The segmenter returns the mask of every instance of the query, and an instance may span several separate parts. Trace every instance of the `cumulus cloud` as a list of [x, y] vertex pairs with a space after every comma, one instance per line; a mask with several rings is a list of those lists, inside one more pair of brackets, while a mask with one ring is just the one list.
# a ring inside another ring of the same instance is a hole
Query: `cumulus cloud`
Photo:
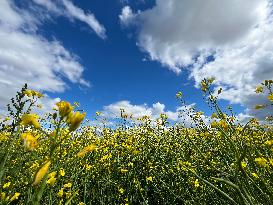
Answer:
[[[152, 104], [152, 106], [148, 106], [147, 104], [135, 105], [130, 102], [130, 101], [125, 100], [123, 101], [119, 101], [103, 107], [102, 113], [101, 116], [110, 119], [114, 119], [120, 117], [121, 113], [121, 109], [123, 109], [126, 114], [131, 115], [132, 115], [132, 119], [141, 118], [139, 117], [147, 116], [151, 117], [152, 120], [155, 120], [160, 117], [160, 114], [165, 114], [168, 116], [168, 120], [174, 123], [179, 123], [184, 125], [188, 127], [192, 126], [196, 126], [196, 125], [190, 116], [194, 113], [194, 110], [195, 104], [191, 104], [182, 106], [176, 108], [175, 111], [167, 110], [164, 104], [163, 104], [159, 102]], [[209, 117], [202, 114], [200, 116], [206, 124], [210, 121]]]
[[210, 0], [205, 2], [201, 0], [171, 0], [167, 1], [161, 0], [157, 0], [155, 6], [151, 9], [140, 11], [134, 13], [130, 7], [124, 7], [120, 16], [120, 20], [125, 26], [132, 25], [137, 25], [137, 42], [139, 47], [149, 54], [151, 60], [155, 60], [160, 62], [169, 69], [179, 74], [183, 68], [190, 70], [190, 77], [194, 79], [197, 86], [204, 77], [216, 77], [215, 85], [218, 87], [223, 87], [224, 92], [220, 97], [233, 103], [240, 103], [246, 107], [249, 115], [257, 112], [252, 109], [257, 102], [265, 101], [253, 93], [255, 86], [266, 79], [273, 79], [273, 43], [272, 39], [273, 33], [272, 0], [255, 0], [251, 1], [243, 0], [234, 0], [226, 1]]
[[55, 1], [49, 0], [33, 0], [33, 3], [34, 2], [42, 7], [44, 7], [47, 11], [52, 13], [56, 15], [63, 16], [67, 17], [72, 20], [78, 20], [83, 22], [87, 24], [96, 34], [102, 38], [106, 38], [106, 31], [103, 25], [99, 23], [99, 22], [91, 12], [86, 12], [72, 3], [72, 1], [68, 0], [59, 0]]
[[[39, 25], [36, 24], [37, 20], [37, 16], [29, 11], [17, 8], [13, 1], [3, 0], [0, 3], [1, 10], [0, 15], [0, 91], [1, 89], [0, 104], [1, 108], [8, 103], [10, 98], [27, 82], [31, 88], [42, 91], [57, 92], [62, 92], [68, 87], [65, 80], [78, 84], [86, 86], [89, 86], [89, 82], [83, 79], [82, 75], [85, 68], [80, 64], [79, 59], [76, 55], [67, 50], [59, 40], [50, 41], [38, 34], [37, 29]], [[44, 100], [49, 105], [53, 99], [48, 98]], [[48, 7], [51, 7], [50, 1], [48, 1]]]

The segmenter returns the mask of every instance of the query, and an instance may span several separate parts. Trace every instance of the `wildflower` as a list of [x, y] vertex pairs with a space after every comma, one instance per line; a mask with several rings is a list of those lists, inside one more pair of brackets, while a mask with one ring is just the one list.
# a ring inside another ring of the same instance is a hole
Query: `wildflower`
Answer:
[[125, 190], [122, 188], [120, 188], [119, 191], [122, 195], [123, 194]]
[[58, 191], [57, 196], [61, 198], [62, 196], [63, 198], [64, 192], [64, 188], [62, 188]]
[[261, 109], [265, 108], [265, 105], [263, 105], [259, 104], [261, 105], [257, 105], [256, 104], [255, 109]]
[[72, 187], [72, 183], [66, 183], [68, 184], [64, 184], [64, 188], [71, 188]]
[[194, 183], [194, 186], [197, 188], [200, 186], [199, 181], [197, 178]]
[[176, 98], [182, 98], [182, 92], [178, 92], [176, 95]]
[[242, 168], [246, 168], [247, 167], [247, 163], [244, 161], [242, 161], [241, 164]]
[[92, 151], [96, 148], [96, 145], [92, 144], [93, 145], [90, 145], [86, 147], [79, 152], [77, 154], [78, 157], [81, 157], [86, 156], [84, 155]]
[[148, 181], [153, 182], [153, 178], [154, 177], [150, 176], [145, 179]]
[[70, 113], [68, 117], [67, 123], [69, 124], [69, 130], [71, 131], [75, 131], [80, 125], [86, 114], [87, 113], [74, 112], [76, 113]]
[[101, 114], [101, 113], [97, 111], [96, 114], [96, 116], [100, 116]]
[[56, 104], [58, 108], [60, 116], [62, 117], [66, 117], [68, 115], [72, 112], [73, 108], [69, 102], [63, 101], [61, 101]]
[[261, 86], [257, 86], [255, 92], [258, 93], [262, 93], [263, 91], [263, 87]]
[[255, 173], [251, 173], [253, 174], [251, 175], [257, 179], [260, 177]]
[[21, 194], [17, 192], [11, 197], [10, 202], [11, 202], [15, 200], [17, 200], [20, 195]]
[[11, 184], [11, 182], [8, 182], [3, 185], [3, 189], [8, 188]]
[[269, 99], [272, 103], [273, 102], [273, 93], [268, 96], [268, 101]]
[[2, 192], [1, 193], [1, 198], [0, 196], [1, 201], [4, 201], [6, 197], [6, 193]]
[[221, 119], [219, 123], [220, 125], [224, 130], [228, 130], [228, 123], [227, 125], [226, 121], [222, 120]]
[[77, 205], [86, 205], [82, 202], [81, 202]]
[[211, 118], [217, 118], [218, 117], [216, 113], [212, 113]]
[[47, 181], [46, 183], [51, 185], [52, 187], [54, 185], [57, 179], [54, 177], [50, 177]]
[[120, 169], [121, 173], [125, 173], [129, 171], [126, 169], [121, 169], [121, 171]]
[[31, 97], [37, 96], [39, 98], [43, 97], [43, 94], [37, 91], [32, 90], [28, 89], [29, 90], [25, 90], [24, 93], [26, 96]]
[[269, 140], [264, 143], [269, 146], [273, 145], [273, 139], [271, 140]]
[[50, 161], [47, 161], [40, 169], [36, 174], [35, 179], [33, 183], [33, 185], [37, 185], [44, 177], [48, 171], [49, 167], [51, 163]]
[[211, 124], [211, 128], [217, 128], [218, 127], [218, 123], [215, 121], [214, 120]]
[[59, 172], [61, 176], [65, 176], [65, 171], [62, 167]]
[[87, 171], [91, 169], [92, 166], [88, 164], [86, 164], [85, 167]]
[[255, 162], [261, 166], [264, 167], [267, 165], [267, 160], [265, 158], [261, 157], [257, 158], [255, 158]]
[[31, 133], [27, 132], [26, 133], [22, 133], [21, 135], [21, 139], [24, 141], [24, 145], [26, 148], [27, 149], [31, 151], [37, 148], [38, 145], [37, 140]]
[[40, 128], [40, 125], [38, 121], [38, 116], [34, 114], [24, 114], [21, 119], [21, 123], [20, 124], [25, 126], [30, 125], [35, 126], [33, 127], [37, 129]]
[[49, 173], [48, 176], [50, 178], [55, 177], [57, 173], [56, 171]]

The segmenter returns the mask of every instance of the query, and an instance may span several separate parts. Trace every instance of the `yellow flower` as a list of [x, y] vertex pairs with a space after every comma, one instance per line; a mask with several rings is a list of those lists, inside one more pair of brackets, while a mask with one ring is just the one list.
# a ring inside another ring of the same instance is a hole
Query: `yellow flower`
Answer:
[[211, 118], [217, 118], [218, 117], [216, 113], [212, 113]]
[[23, 94], [24, 94], [29, 97], [36, 96], [39, 98], [43, 97], [43, 94], [37, 91], [31, 90], [27, 89], [29, 90], [25, 90]]
[[197, 188], [200, 186], [199, 181], [197, 178], [194, 183], [194, 186]]
[[10, 200], [10, 202], [15, 201], [13, 200], [17, 200], [20, 195], [20, 193], [16, 192], [12, 197]]
[[69, 102], [63, 101], [61, 101], [56, 104], [58, 108], [60, 116], [63, 117], [67, 116], [67, 114], [68, 116], [71, 111], [72, 113], [73, 108]]
[[255, 109], [261, 109], [265, 108], [265, 105], [257, 105], [256, 104]]
[[66, 183], [68, 184], [64, 184], [64, 188], [71, 188], [72, 187], [72, 183]]
[[228, 129], [228, 125], [225, 120], [220, 120], [220, 122], [219, 123], [222, 128], [227, 131]]
[[125, 173], [129, 171], [126, 169], [121, 169], [121, 171], [120, 169], [121, 173]]
[[39, 170], [36, 174], [35, 179], [33, 183], [33, 185], [36, 185], [41, 182], [41, 181], [44, 177], [48, 171], [49, 167], [51, 163], [50, 161], [47, 161]]
[[62, 188], [58, 191], [57, 196], [61, 198], [62, 196], [63, 198], [64, 192], [64, 188]]
[[59, 172], [61, 176], [65, 176], [65, 171], [62, 167]]
[[241, 164], [242, 168], [246, 168], [247, 167], [247, 163], [244, 161], [242, 161]]
[[268, 101], [269, 99], [272, 103], [273, 102], [273, 93], [268, 96]]
[[273, 139], [271, 140], [269, 140], [264, 143], [269, 146], [273, 145]]
[[84, 155], [92, 151], [97, 147], [95, 146], [97, 145], [94, 144], [90, 145], [86, 147], [79, 152], [77, 154], [78, 157], [81, 157], [86, 156]]
[[257, 179], [260, 177], [255, 173], [251, 173], [253, 174], [251, 175]]
[[211, 124], [211, 128], [217, 128], [218, 127], [218, 123], [215, 121], [214, 120]]
[[264, 167], [267, 165], [267, 160], [265, 158], [261, 157], [257, 158], [255, 158], [255, 162], [261, 166]]
[[33, 127], [37, 129], [41, 127], [38, 121], [38, 116], [34, 114], [24, 114], [21, 119], [21, 123], [19, 124], [24, 125], [26, 126], [29, 125], [35, 126]]
[[151, 176], [150, 176], [146, 178], [146, 180], [152, 182], [153, 181], [153, 177]]
[[76, 113], [70, 113], [68, 117], [67, 123], [69, 124], [69, 130], [71, 131], [75, 131], [80, 125], [86, 114], [87, 113], [74, 112]]
[[269, 160], [269, 162], [273, 167], [273, 159], [271, 157]]
[[8, 182], [3, 185], [3, 189], [8, 188], [11, 184], [11, 182]]
[[255, 92], [258, 93], [262, 93], [263, 91], [263, 87], [261, 86], [257, 86]]
[[54, 177], [50, 177], [47, 181], [46, 183], [51, 185], [52, 187], [54, 185], [57, 179]]
[[86, 205], [82, 202], [81, 202], [77, 205]]
[[119, 191], [122, 195], [123, 194], [125, 190], [122, 188], [120, 188]]
[[6, 198], [6, 193], [2, 192], [1, 193], [1, 199], [0, 197], [1, 201], [4, 201]]
[[48, 178], [51, 178], [56, 176], [57, 172], [55, 171], [52, 172], [48, 174]]
[[37, 148], [38, 144], [37, 140], [31, 133], [27, 132], [26, 133], [22, 133], [21, 135], [21, 139], [24, 141], [24, 145], [27, 149], [31, 151]]

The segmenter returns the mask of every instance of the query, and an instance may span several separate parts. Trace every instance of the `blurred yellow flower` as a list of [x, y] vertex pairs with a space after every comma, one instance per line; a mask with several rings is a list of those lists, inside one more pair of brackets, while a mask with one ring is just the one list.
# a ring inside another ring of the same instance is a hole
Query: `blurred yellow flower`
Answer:
[[92, 151], [97, 147], [95, 146], [97, 145], [93, 144], [91, 145], [90, 145], [86, 147], [79, 152], [77, 154], [78, 157], [82, 157], [86, 155], [88, 153]]
[[38, 143], [36, 138], [31, 134], [33, 133], [25, 132], [27, 133], [23, 133], [21, 134], [21, 138], [24, 142], [24, 146], [27, 147], [25, 148], [31, 151], [37, 148], [38, 147]]
[[48, 171], [49, 167], [51, 163], [50, 161], [47, 161], [40, 169], [36, 174], [33, 184], [33, 185], [37, 185], [44, 177]]
[[257, 157], [259, 158], [255, 158], [255, 162], [261, 166], [264, 167], [267, 165], [267, 160], [266, 159], [262, 157]]
[[11, 202], [15, 200], [17, 200], [20, 195], [21, 194], [17, 192], [11, 197], [10, 202]]
[[251, 173], [253, 174], [251, 175], [257, 179], [260, 177], [255, 173]]
[[145, 179], [148, 181], [153, 182], [153, 178], [154, 177], [150, 176]]
[[76, 113], [70, 113], [68, 117], [67, 122], [69, 125], [69, 130], [71, 131], [75, 131], [80, 125], [86, 114], [87, 113], [74, 112]]
[[261, 86], [257, 86], [255, 92], [258, 93], [262, 93], [263, 91], [263, 87]]
[[24, 114], [21, 119], [21, 123], [20, 124], [25, 126], [30, 125], [35, 126], [33, 127], [37, 129], [40, 128], [40, 125], [38, 121], [38, 116], [35, 114]]
[[37, 96], [39, 98], [43, 97], [43, 94], [37, 91], [32, 90], [28, 89], [29, 90], [25, 90], [23, 94], [29, 97]]
[[72, 112], [73, 108], [69, 102], [63, 101], [61, 101], [56, 104], [58, 108], [60, 116], [63, 117], [67, 117], [65, 116], [69, 115], [70, 112]]
[[125, 191], [123, 188], [120, 188], [119, 191], [122, 195]]
[[261, 109], [265, 108], [265, 105], [257, 105], [256, 104], [255, 109]]
[[121, 173], [125, 173], [128, 172], [128, 169], [121, 169], [121, 171], [120, 169]]
[[273, 102], [273, 93], [271, 94], [267, 97], [269, 101], [270, 100], [272, 102]]
[[8, 188], [11, 184], [11, 182], [8, 182], [3, 185], [3, 189]]

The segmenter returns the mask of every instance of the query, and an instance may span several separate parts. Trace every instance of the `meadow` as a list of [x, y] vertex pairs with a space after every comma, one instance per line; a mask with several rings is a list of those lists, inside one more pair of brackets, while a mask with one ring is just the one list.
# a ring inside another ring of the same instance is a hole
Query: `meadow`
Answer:
[[[78, 105], [63, 101], [56, 104], [56, 108], [44, 117], [37, 115], [32, 110], [42, 106], [36, 103], [44, 96], [37, 91], [29, 90], [26, 85], [11, 101], [7, 108], [7, 116], [1, 118], [0, 127], [0, 204], [28, 204], [32, 205], [45, 204], [74, 204], [78, 205], [99, 204], [206, 204], [273, 204], [273, 142], [272, 117], [269, 116], [261, 122], [254, 118], [245, 123], [240, 123], [230, 107], [226, 113], [218, 104], [218, 95], [223, 91], [213, 92], [211, 86], [213, 79], [203, 79], [201, 86], [204, 96], [213, 112], [210, 118], [209, 122], [204, 120], [202, 112], [192, 109], [186, 113], [192, 120], [192, 125], [185, 127], [182, 123], [174, 124], [168, 123], [168, 116], [161, 114], [159, 118], [153, 121], [148, 115], [132, 121], [132, 117], [121, 109], [120, 123], [113, 127], [104, 126], [100, 128], [89, 125], [85, 118], [85, 113], [81, 111]], [[267, 79], [253, 91], [268, 96], [268, 105], [257, 105], [255, 109], [263, 109], [271, 105], [273, 101], [273, 95], [271, 91], [273, 81]], [[181, 104], [185, 106], [184, 95], [180, 92], [175, 95]], [[100, 113], [96, 112], [98, 119]]]

